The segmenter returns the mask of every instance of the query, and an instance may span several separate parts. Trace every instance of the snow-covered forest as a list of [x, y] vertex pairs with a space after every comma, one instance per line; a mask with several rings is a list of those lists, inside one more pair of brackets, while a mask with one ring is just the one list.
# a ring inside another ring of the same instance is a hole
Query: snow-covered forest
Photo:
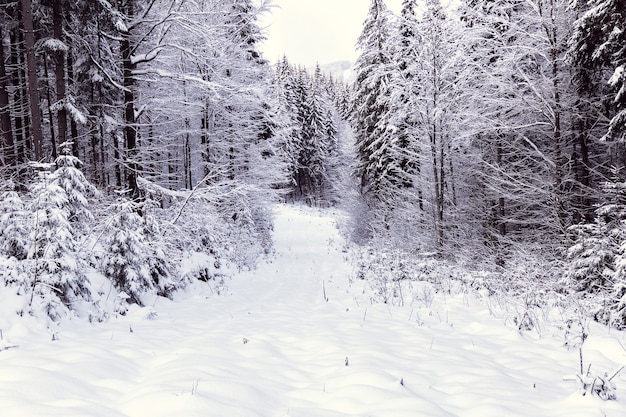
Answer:
[[[12, 0], [0, 3], [0, 356], [19, 347], [8, 339], [24, 337], [23, 327], [43, 325], [56, 342], [65, 323], [107, 327], [156, 318], [155, 304], [166, 304], [170, 315], [192, 295], [209, 305], [224, 293], [273, 291], [263, 300], [289, 299], [298, 285], [277, 285], [279, 265], [296, 275], [298, 259], [283, 259], [295, 244], [315, 247], [299, 260], [321, 275], [303, 274], [303, 288], [318, 288], [328, 305], [327, 285], [345, 274], [345, 287], [331, 286], [338, 294], [363, 285], [360, 295], [342, 298], [342, 309], [382, 306], [410, 309], [410, 323], [451, 323], [439, 315], [447, 296], [489, 304], [490, 320], [499, 313], [516, 332], [541, 335], [560, 331], [566, 348], [580, 348], [580, 370], [573, 369], [582, 392], [614, 400], [617, 373], [594, 377], [583, 366], [582, 348], [593, 326], [621, 334], [626, 324], [626, 8], [624, 0], [461, 0], [446, 8], [440, 0], [403, 0], [400, 14], [393, 14], [382, 0], [372, 0], [356, 47], [359, 53], [350, 81], [339, 80], [317, 68], [303, 68], [288, 58], [270, 63], [260, 51], [265, 36], [258, 19], [273, 8], [270, 0]], [[328, 249], [314, 228], [288, 230], [286, 217], [307, 223], [284, 206], [309, 206], [311, 219], [334, 212], [341, 236], [329, 232]], [[432, 415], [457, 415], [458, 410], [434, 410]], [[413, 303], [429, 315], [430, 319], [414, 315]], [[282, 231], [275, 230], [276, 212], [282, 213]], [[383, 324], [369, 337], [383, 338]]]

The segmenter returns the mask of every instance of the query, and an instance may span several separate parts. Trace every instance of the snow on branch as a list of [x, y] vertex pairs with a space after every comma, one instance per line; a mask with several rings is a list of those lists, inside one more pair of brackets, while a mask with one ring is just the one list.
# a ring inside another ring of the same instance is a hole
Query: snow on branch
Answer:
[[144, 75], [153, 74], [164, 78], [168, 78], [180, 81], [188, 81], [192, 82], [197, 83], [206, 87], [215, 93], [215, 95], [219, 97], [220, 95], [217, 90], [218, 87], [223, 88], [219, 84], [209, 81], [203, 79], [199, 77], [185, 74], [181, 74], [173, 73], [169, 71], [155, 68], [143, 70], [137, 70], [133, 71], [133, 75], [137, 76], [140, 75]]
[[87, 118], [84, 113], [79, 110], [74, 106], [73, 101], [74, 100], [66, 100], [65, 103], [65, 108], [75, 122], [85, 125], [87, 124]]
[[114, 25], [117, 31], [124, 33], [126, 33], [128, 32], [128, 28], [124, 22], [121, 18], [119, 18], [115, 20]]
[[130, 92], [130, 90], [126, 87], [120, 84], [111, 77], [108, 73], [97, 61], [93, 56], [94, 55], [90, 55], [90, 58], [92, 62], [99, 70], [104, 76], [104, 77], [111, 85], [120, 90], [126, 92]]
[[65, 109], [69, 114], [74, 121], [83, 125], [87, 125], [87, 118], [84, 113], [83, 113], [74, 106], [74, 99], [72, 96], [68, 96], [61, 100], [56, 102], [51, 105], [50, 108], [53, 111], [58, 111], [61, 109]]
[[51, 52], [61, 52], [66, 53], [69, 49], [67, 45], [62, 41], [58, 39], [54, 38], [49, 38], [43, 42], [42, 46], [46, 51]]
[[134, 55], [131, 58], [131, 63], [134, 65], [149, 62], [155, 59], [163, 49], [163, 47], [161, 46], [155, 48], [151, 51], [147, 53]]

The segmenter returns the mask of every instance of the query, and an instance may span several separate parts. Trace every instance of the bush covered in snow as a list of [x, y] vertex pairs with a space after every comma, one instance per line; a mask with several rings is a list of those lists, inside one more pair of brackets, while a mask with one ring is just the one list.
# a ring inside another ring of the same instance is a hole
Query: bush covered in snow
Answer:
[[606, 183], [605, 187], [613, 198], [596, 210], [595, 222], [573, 226], [571, 230], [575, 236], [575, 242], [569, 249], [567, 255], [569, 263], [565, 273], [563, 283], [583, 299], [593, 317], [600, 322], [620, 328], [626, 328], [626, 202], [623, 197], [624, 183]]
[[175, 288], [170, 277], [171, 266], [167, 256], [158, 244], [159, 232], [158, 226], [152, 217], [147, 215], [142, 217], [135, 211], [132, 203], [122, 204], [109, 226], [109, 232], [103, 244], [102, 272], [111, 280], [119, 291], [127, 294], [129, 301], [143, 306], [142, 294], [153, 293], [160, 295], [166, 295]]
[[[28, 258], [33, 264], [32, 290], [35, 297], [30, 297], [36, 301], [40, 300], [42, 306], [51, 318], [60, 318], [63, 314], [63, 307], [70, 308], [73, 302], [79, 298], [90, 299], [85, 280], [83, 262], [77, 255], [77, 238], [75, 228], [70, 222], [71, 204], [69, 195], [65, 188], [60, 185], [62, 179], [56, 172], [49, 175], [44, 173], [40, 181], [33, 187], [33, 205], [34, 223], [30, 232], [30, 244]], [[76, 189], [75, 195], [80, 194]]]
[[271, 251], [272, 213], [254, 191], [221, 184], [198, 191], [169, 191], [148, 183], [143, 184], [147, 198], [141, 205], [141, 216], [135, 204], [122, 198], [100, 193], [86, 178], [80, 170], [81, 162], [66, 151], [52, 165], [37, 166], [33, 172], [37, 179], [28, 192], [16, 192], [12, 186], [3, 187], [0, 203], [0, 285], [24, 300], [15, 313], [45, 314], [55, 321], [69, 315], [78, 315], [101, 321], [115, 313], [124, 313], [129, 303], [143, 305], [154, 300], [154, 296], [169, 296], [193, 281], [216, 281], [222, 286], [225, 278], [240, 268], [252, 269], [260, 255]]

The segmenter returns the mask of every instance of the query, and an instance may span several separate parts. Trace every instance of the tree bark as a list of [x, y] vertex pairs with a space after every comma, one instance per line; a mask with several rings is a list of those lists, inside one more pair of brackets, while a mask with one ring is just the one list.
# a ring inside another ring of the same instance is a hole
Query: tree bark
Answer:
[[11, 114], [8, 90], [9, 80], [6, 72], [5, 61], [4, 46], [2, 41], [4, 38], [3, 29], [0, 25], [0, 138], [4, 152], [5, 160], [6, 165], [12, 166], [16, 164], [15, 146], [11, 120]]
[[27, 93], [24, 80], [25, 74], [22, 63], [23, 50], [21, 47], [23, 36], [21, 36], [21, 31], [16, 29], [10, 32], [11, 53], [10, 62], [13, 69], [12, 74], [10, 77], [12, 87], [14, 88], [13, 100], [15, 111], [15, 127], [16, 165], [22, 165], [27, 161], [26, 148], [30, 149], [28, 138], [28, 126], [30, 122], [28, 116], [28, 105], [26, 97]]
[[43, 59], [44, 63], [43, 68], [44, 68], [45, 92], [45, 99], [48, 105], [48, 120], [52, 157], [55, 161], [57, 157], [57, 147], [56, 136], [54, 128], [53, 104], [51, 96], [51, 89], [49, 81], [48, 60], [48, 54], [44, 53]]
[[[77, 93], [71, 88], [75, 83], [73, 67], [74, 63], [72, 48], [71, 50], [69, 44], [66, 54], [67, 85], [67, 86], [73, 94]], [[69, 117], [68, 121], [70, 130], [70, 138], [72, 142], [72, 155], [77, 158], [79, 157], [78, 129], [76, 121], [73, 117]], [[66, 21], [70, 22], [70, 13], [66, 11]], [[67, 97], [67, 91], [65, 95]]]
[[[67, 112], [65, 104], [66, 97], [65, 58], [65, 51], [61, 49], [57, 49], [54, 53], [55, 64], [56, 94], [57, 123], [58, 143], [62, 148], [67, 140]], [[53, 37], [63, 43], [63, 9], [62, 0], [55, 0], [52, 2], [53, 22]]]
[[42, 119], [39, 107], [40, 103], [38, 87], [38, 81], [35, 54], [35, 37], [33, 23], [33, 16], [31, 0], [21, 0], [21, 5], [25, 52], [27, 69], [27, 82], [29, 99], [31, 122], [31, 132], [33, 144], [34, 158], [37, 161], [41, 161], [43, 157], [42, 142], [43, 144], [42, 123]]
[[[137, 162], [137, 125], [135, 115], [135, 92], [136, 84], [134, 76], [136, 65], [132, 60], [132, 51], [131, 32], [122, 30], [121, 35], [120, 47], [122, 60], [124, 95], [124, 131], [126, 150], [126, 162], [128, 169], [127, 183], [130, 191], [131, 198], [134, 202], [139, 203], [136, 208], [139, 214], [143, 214], [139, 204], [144, 200], [139, 188], [137, 179], [139, 170], [139, 166]], [[133, 2], [129, 1], [126, 5], [125, 14], [130, 22], [133, 20], [134, 14]]]

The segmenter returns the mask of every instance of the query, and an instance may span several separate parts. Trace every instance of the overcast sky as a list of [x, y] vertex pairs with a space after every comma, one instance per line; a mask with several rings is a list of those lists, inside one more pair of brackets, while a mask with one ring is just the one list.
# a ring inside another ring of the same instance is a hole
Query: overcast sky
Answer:
[[[285, 53], [291, 63], [314, 67], [315, 63], [326, 64], [343, 60], [355, 61], [356, 57], [355, 45], [368, 11], [370, 0], [274, 0], [275, 7], [271, 13], [265, 16], [260, 23], [266, 30], [267, 39], [261, 47], [265, 57], [273, 63]], [[400, 12], [402, 0], [385, 0], [389, 9], [396, 13]]]

